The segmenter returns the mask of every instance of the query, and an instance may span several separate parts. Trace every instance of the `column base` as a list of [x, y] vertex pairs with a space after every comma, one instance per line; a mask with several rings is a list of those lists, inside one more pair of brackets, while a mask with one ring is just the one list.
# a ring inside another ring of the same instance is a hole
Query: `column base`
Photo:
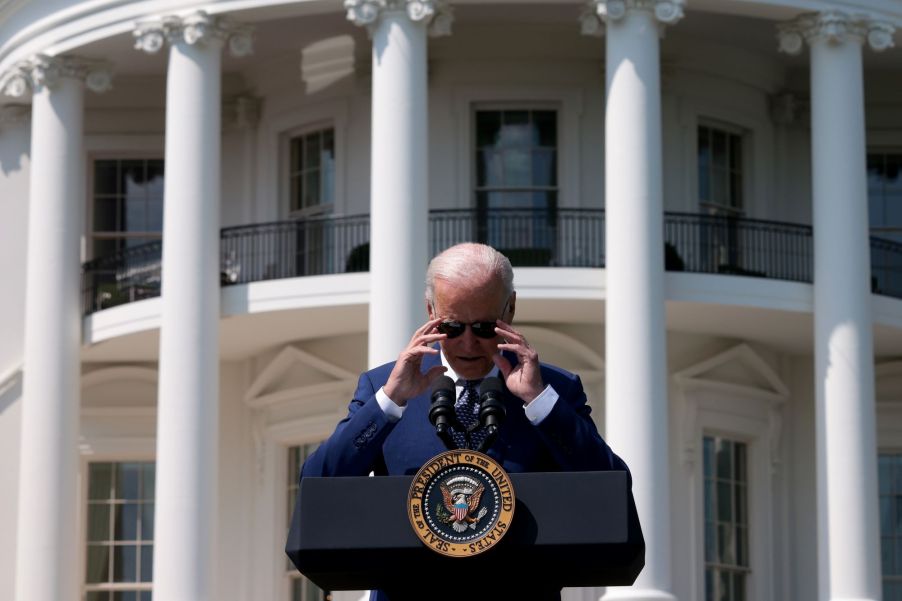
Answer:
[[678, 601], [675, 596], [667, 592], [656, 589], [640, 589], [628, 587], [609, 587], [606, 592], [601, 598], [602, 601], [626, 600], [633, 601]]

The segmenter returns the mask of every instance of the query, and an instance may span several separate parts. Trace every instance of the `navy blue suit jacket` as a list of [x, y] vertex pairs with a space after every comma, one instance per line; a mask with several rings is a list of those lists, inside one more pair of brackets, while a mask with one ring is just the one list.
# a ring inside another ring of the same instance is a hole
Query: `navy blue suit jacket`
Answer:
[[[431, 400], [429, 391], [409, 400], [402, 420], [390, 422], [375, 399], [375, 392], [385, 384], [395, 363], [389, 363], [362, 374], [347, 415], [338, 425], [334, 433], [308, 458], [303, 467], [302, 476], [364, 476], [372, 471], [377, 475], [413, 475], [430, 458], [446, 450], [428, 419]], [[488, 453], [509, 472], [614, 470], [627, 470], [626, 465], [603, 440], [590, 416], [585, 394], [578, 376], [549, 365], [541, 364], [541, 373], [544, 383], [553, 387], [560, 397], [550, 413], [537, 427], [529, 422], [523, 409], [523, 401], [505, 389], [503, 396], [508, 415]], [[430, 355], [423, 359], [421, 368], [424, 373], [431, 367], [440, 363], [438, 355]]]
[[[377, 475], [413, 475], [430, 458], [446, 450], [428, 419], [431, 400], [429, 391], [409, 400], [402, 418], [394, 423], [388, 420], [375, 398], [375, 394], [386, 382], [395, 363], [389, 363], [362, 374], [347, 415], [338, 425], [335, 431], [305, 462], [300, 476], [365, 476], [372, 471]], [[535, 427], [527, 420], [522, 401], [505, 389], [502, 396], [508, 413], [494, 443], [487, 452], [509, 472], [628, 470], [626, 465], [601, 438], [591, 418], [584, 391], [578, 376], [553, 366], [541, 364], [541, 373], [544, 383], [553, 387], [559, 398], [550, 414]], [[529, 592], [522, 598], [541, 599], [560, 599], [558, 590], [542, 591], [539, 582], [529, 578]], [[439, 355], [430, 355], [423, 359], [421, 369], [424, 373], [431, 367], [440, 363]], [[374, 591], [370, 600], [380, 601], [389, 599], [383, 591]], [[512, 355], [504, 354], [513, 364], [517, 361]]]

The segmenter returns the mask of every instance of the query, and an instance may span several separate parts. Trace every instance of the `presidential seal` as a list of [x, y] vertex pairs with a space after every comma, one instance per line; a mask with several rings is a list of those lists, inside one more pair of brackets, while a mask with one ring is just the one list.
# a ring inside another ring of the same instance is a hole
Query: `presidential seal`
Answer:
[[408, 496], [408, 516], [417, 536], [429, 547], [440, 554], [457, 557], [472, 556], [486, 551], [498, 543], [510, 527], [515, 505], [514, 491], [508, 475], [491, 457], [475, 451], [455, 450], [442, 453], [427, 461], [414, 478]]

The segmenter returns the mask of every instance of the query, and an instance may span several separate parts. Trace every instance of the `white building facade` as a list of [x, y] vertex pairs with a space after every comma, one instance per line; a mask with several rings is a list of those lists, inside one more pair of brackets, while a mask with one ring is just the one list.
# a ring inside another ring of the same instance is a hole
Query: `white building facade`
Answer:
[[902, 52], [893, 48], [902, 8], [896, 0], [622, 0], [505, 2], [410, 0], [40, 0], [0, 0], [0, 490], [0, 598], [24, 601], [314, 600], [324, 595], [290, 569], [282, 552], [300, 462], [343, 416], [360, 371], [393, 359], [425, 317], [422, 281], [429, 258], [457, 241], [489, 242], [512, 258], [519, 301], [516, 323], [544, 359], [581, 375], [601, 433], [630, 466], [647, 546], [646, 567], [632, 588], [565, 589], [566, 600], [902, 600]]

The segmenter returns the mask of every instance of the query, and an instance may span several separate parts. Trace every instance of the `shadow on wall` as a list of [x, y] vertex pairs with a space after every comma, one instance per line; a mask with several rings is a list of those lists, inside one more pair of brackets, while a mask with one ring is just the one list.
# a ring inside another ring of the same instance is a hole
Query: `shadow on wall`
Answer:
[[7, 378], [6, 380], [0, 383], [0, 416], [14, 403], [22, 397], [23, 386], [22, 385], [22, 371], [18, 370]]
[[7, 176], [22, 169], [22, 159], [28, 156], [30, 145], [30, 129], [24, 116], [21, 121], [16, 121], [11, 124], [4, 120], [8, 111], [9, 107], [0, 106], [0, 144], [0, 171]]

